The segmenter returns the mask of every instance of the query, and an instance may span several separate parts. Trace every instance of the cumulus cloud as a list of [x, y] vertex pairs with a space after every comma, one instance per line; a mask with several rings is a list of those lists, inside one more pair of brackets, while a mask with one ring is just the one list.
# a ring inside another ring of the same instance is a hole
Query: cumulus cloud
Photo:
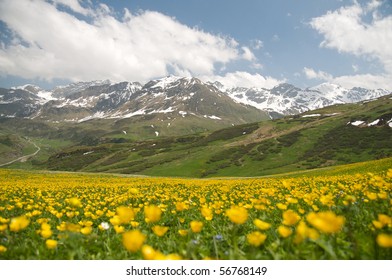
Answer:
[[[368, 59], [374, 59], [381, 63], [384, 72], [378, 76], [370, 74], [348, 76], [344, 76], [339, 78], [335, 78], [335, 81], [349, 80], [351, 76], [353, 81], [357, 81], [363, 84], [365, 80], [371, 85], [375, 86], [377, 81], [385, 85], [385, 79], [389, 79], [389, 85], [392, 81], [392, 14], [382, 17], [377, 10], [382, 8], [383, 1], [374, 0], [363, 6], [356, 2], [352, 5], [343, 7], [335, 11], [331, 11], [322, 16], [314, 18], [310, 21], [310, 26], [323, 35], [323, 40], [320, 45], [321, 47], [335, 49], [340, 52], [349, 54]], [[313, 73], [308, 73], [311, 77]]]
[[[340, 85], [346, 88], [361, 87], [371, 89], [377, 89], [381, 88], [386, 89], [392, 91], [392, 87], [391, 83], [392, 79], [392, 76], [388, 74], [379, 75], [367, 74], [363, 74], [347, 75], [335, 77], [332, 75], [323, 71], [317, 71], [311, 68], [304, 67], [303, 72], [308, 79], [315, 79]], [[354, 71], [356, 72], [357, 66], [353, 65], [355, 67]]]
[[392, 92], [392, 85], [391, 83], [392, 79], [392, 75], [383, 75], [363, 74], [356, 75], [351, 75], [335, 77], [330, 82], [341, 85], [346, 88], [361, 87], [371, 89], [380, 89], [378, 88], [386, 89]]
[[255, 55], [253, 53], [249, 48], [244, 46], [245, 47], [242, 47], [243, 54], [242, 55], [243, 59], [250, 61], [255, 61], [256, 59]]
[[53, 0], [53, 2], [57, 5], [61, 5], [66, 7], [77, 13], [84, 15], [89, 15], [91, 12], [91, 10], [80, 5], [79, 0]]
[[269, 89], [281, 83], [285, 82], [285, 80], [278, 80], [274, 78], [270, 77], [265, 77], [259, 74], [252, 74], [247, 72], [239, 71], [231, 72], [224, 75], [220, 75], [201, 77], [203, 81], [217, 81], [223, 84], [226, 88], [243, 87], [248, 87], [265, 88]]
[[317, 71], [311, 68], [304, 67], [303, 71], [305, 75], [308, 79], [317, 79], [321, 80], [328, 81], [333, 79], [332, 75], [329, 74], [325, 72], [321, 71]]
[[257, 60], [249, 47], [241, 46], [232, 38], [213, 34], [184, 25], [175, 19], [158, 12], [146, 11], [135, 13], [125, 9], [121, 18], [115, 15], [108, 6], [102, 4], [94, 6], [85, 6], [90, 3], [74, 0], [54, 0], [50, 2], [33, 0], [1, 0], [0, 5], [0, 19], [11, 31], [13, 38], [0, 46], [0, 74], [17, 76], [29, 79], [40, 79], [44, 80], [63, 79], [74, 81], [100, 79], [144, 81], [169, 74], [201, 76], [214, 76], [217, 67], [222, 67], [234, 61], [243, 60], [257, 64]]

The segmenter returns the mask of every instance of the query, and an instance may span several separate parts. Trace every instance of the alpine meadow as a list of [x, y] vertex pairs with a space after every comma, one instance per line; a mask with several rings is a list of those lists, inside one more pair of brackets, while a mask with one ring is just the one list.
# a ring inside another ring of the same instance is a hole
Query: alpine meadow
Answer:
[[[387, 0], [357, 1], [219, 1], [160, 1], [0, 0], [0, 260], [281, 260], [392, 260], [392, 4]], [[267, 273], [264, 269], [252, 267], [252, 273], [260, 276]], [[250, 267], [240, 266], [241, 275], [249, 275]]]

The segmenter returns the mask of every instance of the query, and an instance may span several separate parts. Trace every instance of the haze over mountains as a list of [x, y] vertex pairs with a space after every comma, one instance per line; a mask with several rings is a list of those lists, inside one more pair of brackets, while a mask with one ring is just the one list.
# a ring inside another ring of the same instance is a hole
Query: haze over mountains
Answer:
[[58, 87], [51, 90], [45, 90], [33, 85], [26, 85], [8, 89], [0, 88], [0, 118], [11, 118], [15, 117], [42, 120], [76, 122], [81, 122], [93, 119], [120, 119], [143, 115], [162, 114], [176, 115], [178, 117], [196, 116], [202, 118], [218, 121], [239, 120], [235, 123], [243, 123], [301, 113], [335, 104], [353, 103], [365, 100], [377, 98], [391, 93], [382, 89], [372, 90], [361, 88], [347, 89], [334, 84], [325, 83], [312, 88], [302, 89], [286, 83], [281, 84], [271, 89], [259, 88], [247, 88], [241, 87], [229, 88], [218, 82], [203, 82], [197, 78], [169, 76], [164, 78], [150, 81], [143, 85], [138, 82], [127, 82], [113, 83], [108, 80], [88, 82], [80, 82]]

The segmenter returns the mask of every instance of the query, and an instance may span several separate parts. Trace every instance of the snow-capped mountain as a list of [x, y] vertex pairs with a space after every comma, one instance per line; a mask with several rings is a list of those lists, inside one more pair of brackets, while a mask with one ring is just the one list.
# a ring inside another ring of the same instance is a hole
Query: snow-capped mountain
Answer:
[[[194, 116], [207, 119], [231, 121], [236, 119], [235, 123], [251, 122], [267, 118], [267, 114], [253, 107], [236, 102], [215, 87], [203, 82], [196, 78], [191, 78], [170, 76], [161, 79], [153, 80], [143, 85], [136, 82], [130, 82], [112, 83], [108, 81], [80, 82], [61, 87], [57, 87], [51, 91], [45, 91], [35, 86], [28, 85], [9, 90], [3, 88], [0, 92], [0, 117], [20, 117], [56, 121], [64, 121], [81, 122], [93, 119], [105, 118], [112, 119], [129, 118], [134, 116], [158, 114], [174, 114], [179, 117]], [[21, 101], [17, 111], [11, 109], [10, 104], [21, 99], [19, 95], [23, 95], [25, 101]]]
[[391, 93], [386, 90], [371, 90], [360, 88], [346, 89], [337, 85], [326, 83], [311, 88], [301, 89], [285, 82], [271, 89], [259, 88], [227, 88], [219, 82], [203, 82], [197, 78], [169, 76], [164, 78], [150, 81], [143, 85], [137, 82], [127, 82], [113, 83], [108, 80], [87, 82], [79, 82], [57, 87], [52, 90], [45, 90], [33, 85], [26, 85], [9, 89], [0, 89], [0, 117], [17, 117], [58, 121], [66, 121], [81, 122], [98, 118], [128, 118], [140, 115], [165, 114], [175, 114], [180, 117], [193, 116], [216, 120], [235, 119], [241, 122], [250, 122], [280, 115], [292, 115], [335, 104], [350, 103], [376, 98]]
[[[390, 92], [382, 89], [372, 90], [361, 88], [346, 89], [338, 85], [328, 83], [324, 83], [314, 87], [305, 89], [301, 89], [287, 83], [283, 83], [271, 89], [257, 88], [236, 88], [226, 89], [226, 93], [232, 98], [238, 102], [251, 105], [261, 110], [279, 113], [285, 115], [289, 115], [296, 114], [336, 104], [353, 103], [376, 98], [389, 94]], [[214, 83], [218, 87], [221, 85]]]

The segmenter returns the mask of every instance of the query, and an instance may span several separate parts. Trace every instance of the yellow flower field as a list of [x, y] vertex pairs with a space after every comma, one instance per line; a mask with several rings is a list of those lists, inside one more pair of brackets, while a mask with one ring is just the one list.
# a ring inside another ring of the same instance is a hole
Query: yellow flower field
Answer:
[[290, 178], [214, 179], [137, 178], [106, 175], [63, 173], [45, 173], [9, 170], [0, 170], [0, 259], [392, 259], [392, 169], [379, 174], [365, 174]]

